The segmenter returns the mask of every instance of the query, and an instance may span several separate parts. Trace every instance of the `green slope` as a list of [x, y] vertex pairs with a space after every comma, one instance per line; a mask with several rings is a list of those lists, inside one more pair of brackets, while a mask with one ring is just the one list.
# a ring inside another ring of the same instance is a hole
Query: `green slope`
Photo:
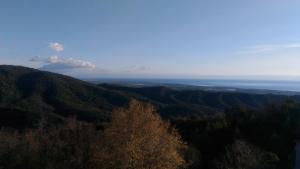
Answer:
[[75, 116], [80, 119], [90, 121], [88, 120], [102, 119], [107, 118], [107, 114], [116, 106], [123, 106], [128, 102], [128, 98], [120, 94], [73, 78], [57, 74], [23, 67], [2, 65], [0, 68], [0, 108], [4, 108], [12, 110], [18, 110], [29, 113], [30, 115], [35, 117], [48, 116], [60, 118], [68, 116]]
[[166, 87], [128, 87], [103, 84], [98, 85], [112, 91], [116, 91], [120, 93], [127, 93], [138, 98], [156, 105], [163, 116], [168, 118], [177, 116], [181, 117], [192, 116], [209, 116], [215, 113], [222, 112], [226, 109], [235, 106], [240, 106], [247, 107], [253, 109], [258, 109], [262, 108], [267, 105], [272, 104], [276, 104], [283, 103], [286, 99], [300, 100], [299, 96], [291, 96], [268, 94], [257, 94], [249, 93], [233, 92], [229, 92], [194, 90], [179, 90], [173, 89]]
[[252, 108], [261, 108], [268, 104], [280, 103], [288, 99], [300, 100], [299, 96], [292, 97], [288, 96], [267, 94], [240, 93], [220, 92], [213, 92], [197, 90], [177, 90], [166, 87], [144, 87], [140, 88], [116, 86], [112, 85], [95, 85], [63, 75], [18, 66], [0, 65], [0, 116], [2, 121], [10, 121], [15, 118], [15, 123], [21, 123], [22, 120], [32, 124], [42, 117], [46, 117], [60, 120], [70, 116], [75, 116], [80, 120], [88, 121], [103, 120], [109, 119], [109, 114], [114, 108], [126, 105], [129, 100], [133, 98], [154, 104], [163, 117], [167, 118], [205, 116], [210, 116], [216, 113], [222, 112], [227, 108], [234, 106], [240, 105]]

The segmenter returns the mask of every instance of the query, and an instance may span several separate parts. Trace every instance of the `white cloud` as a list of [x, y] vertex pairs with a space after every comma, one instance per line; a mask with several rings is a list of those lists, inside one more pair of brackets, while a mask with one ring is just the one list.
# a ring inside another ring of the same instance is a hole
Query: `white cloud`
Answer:
[[57, 56], [50, 56], [49, 58], [48, 56], [47, 62], [52, 63], [65, 62], [63, 60], [65, 59], [62, 59]]
[[63, 45], [57, 42], [50, 42], [48, 47], [57, 52], [60, 52], [64, 50]]
[[39, 56], [35, 56], [33, 57], [28, 61], [35, 62], [40, 62], [41, 61], [41, 57]]
[[42, 59], [40, 56], [36, 56], [30, 59], [29, 61], [34, 62], [40, 62], [46, 64], [41, 68], [43, 69], [47, 68], [48, 69], [75, 69], [79, 68], [86, 69], [95, 69], [96, 67], [96, 65], [88, 61], [80, 60], [81, 59], [65, 58], [54, 55], [47, 58]]
[[48, 56], [47, 62], [50, 64], [58, 64], [64, 67], [69, 68], [85, 68], [92, 69], [96, 68], [96, 65], [88, 61], [81, 60], [77, 59], [69, 58], [64, 58], [57, 56], [50, 56], [49, 58]]
[[141, 65], [132, 65], [127, 67], [110, 69], [112, 68], [98, 68], [96, 65], [89, 61], [79, 59], [75, 59], [70, 57], [67, 58], [56, 55], [51, 55], [53, 56], [46, 57], [42, 57], [38, 56], [32, 57], [32, 58], [28, 60], [32, 62], [37, 62], [39, 67], [38, 69], [57, 73], [74, 76], [87, 77], [97, 77], [101, 76], [108, 77], [117, 77], [126, 75], [131, 76], [138, 76], [144, 74], [149, 74], [152, 69], [149, 67]]
[[288, 43], [284, 44], [273, 44], [259, 45], [253, 46], [246, 49], [238, 53], [247, 54], [254, 54], [267, 53], [277, 51], [290, 49], [294, 49], [299, 48], [300, 50], [300, 43]]
[[150, 69], [150, 67], [143, 66], [133, 65], [128, 67], [127, 67], [121, 70], [120, 72], [131, 73], [142, 73], [142, 72], [144, 73], [149, 71]]

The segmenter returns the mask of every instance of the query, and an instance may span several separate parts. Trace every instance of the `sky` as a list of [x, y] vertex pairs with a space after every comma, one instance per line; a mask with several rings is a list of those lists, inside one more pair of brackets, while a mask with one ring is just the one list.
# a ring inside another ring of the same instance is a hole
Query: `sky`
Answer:
[[295, 77], [300, 78], [300, 0], [253, 0], [249, 1], [235, 0], [81, 0], [0, 0], [0, 64], [19, 65], [85, 78], [118, 77], [129, 78], [133, 77], [148, 78], [186, 78], [221, 77]]

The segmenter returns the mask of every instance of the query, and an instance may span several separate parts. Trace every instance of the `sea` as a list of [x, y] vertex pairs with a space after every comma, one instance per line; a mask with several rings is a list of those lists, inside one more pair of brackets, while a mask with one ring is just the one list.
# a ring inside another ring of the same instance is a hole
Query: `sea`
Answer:
[[207, 79], [98, 79], [94, 79], [93, 82], [104, 83], [115, 83], [119, 84], [138, 85], [146, 85], [144, 86], [151, 85], [176, 85], [206, 87], [210, 87], [231, 88], [243, 89], [264, 90], [287, 91], [294, 92], [300, 92], [300, 79], [299, 81], [287, 80], [241, 80]]

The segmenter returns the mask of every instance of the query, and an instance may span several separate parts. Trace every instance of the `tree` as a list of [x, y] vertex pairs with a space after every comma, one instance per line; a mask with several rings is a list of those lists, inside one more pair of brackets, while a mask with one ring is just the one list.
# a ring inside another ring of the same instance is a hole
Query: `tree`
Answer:
[[94, 148], [100, 134], [93, 125], [88, 124], [78, 121], [73, 118], [67, 120], [63, 125], [55, 126], [47, 126], [46, 121], [42, 121], [38, 129], [31, 129], [23, 133], [4, 131], [0, 130], [0, 169], [42, 169], [98, 169], [94, 160], [94, 155], [95, 153]]
[[279, 159], [277, 155], [273, 153], [263, 151], [256, 147], [247, 143], [247, 142], [240, 140], [236, 140], [234, 143], [226, 148], [226, 151], [221, 161], [217, 162], [217, 169], [276, 169], [277, 163]]
[[170, 126], [169, 122], [164, 122], [159, 116], [153, 106], [148, 104], [143, 104], [134, 100], [130, 102], [130, 103], [128, 108], [120, 108], [112, 112], [112, 119], [111, 124], [104, 132], [103, 142], [99, 148], [99, 152], [97, 155], [101, 168], [112, 169], [175, 169], [185, 165], [185, 162], [183, 158], [183, 152], [186, 147], [176, 130]]

